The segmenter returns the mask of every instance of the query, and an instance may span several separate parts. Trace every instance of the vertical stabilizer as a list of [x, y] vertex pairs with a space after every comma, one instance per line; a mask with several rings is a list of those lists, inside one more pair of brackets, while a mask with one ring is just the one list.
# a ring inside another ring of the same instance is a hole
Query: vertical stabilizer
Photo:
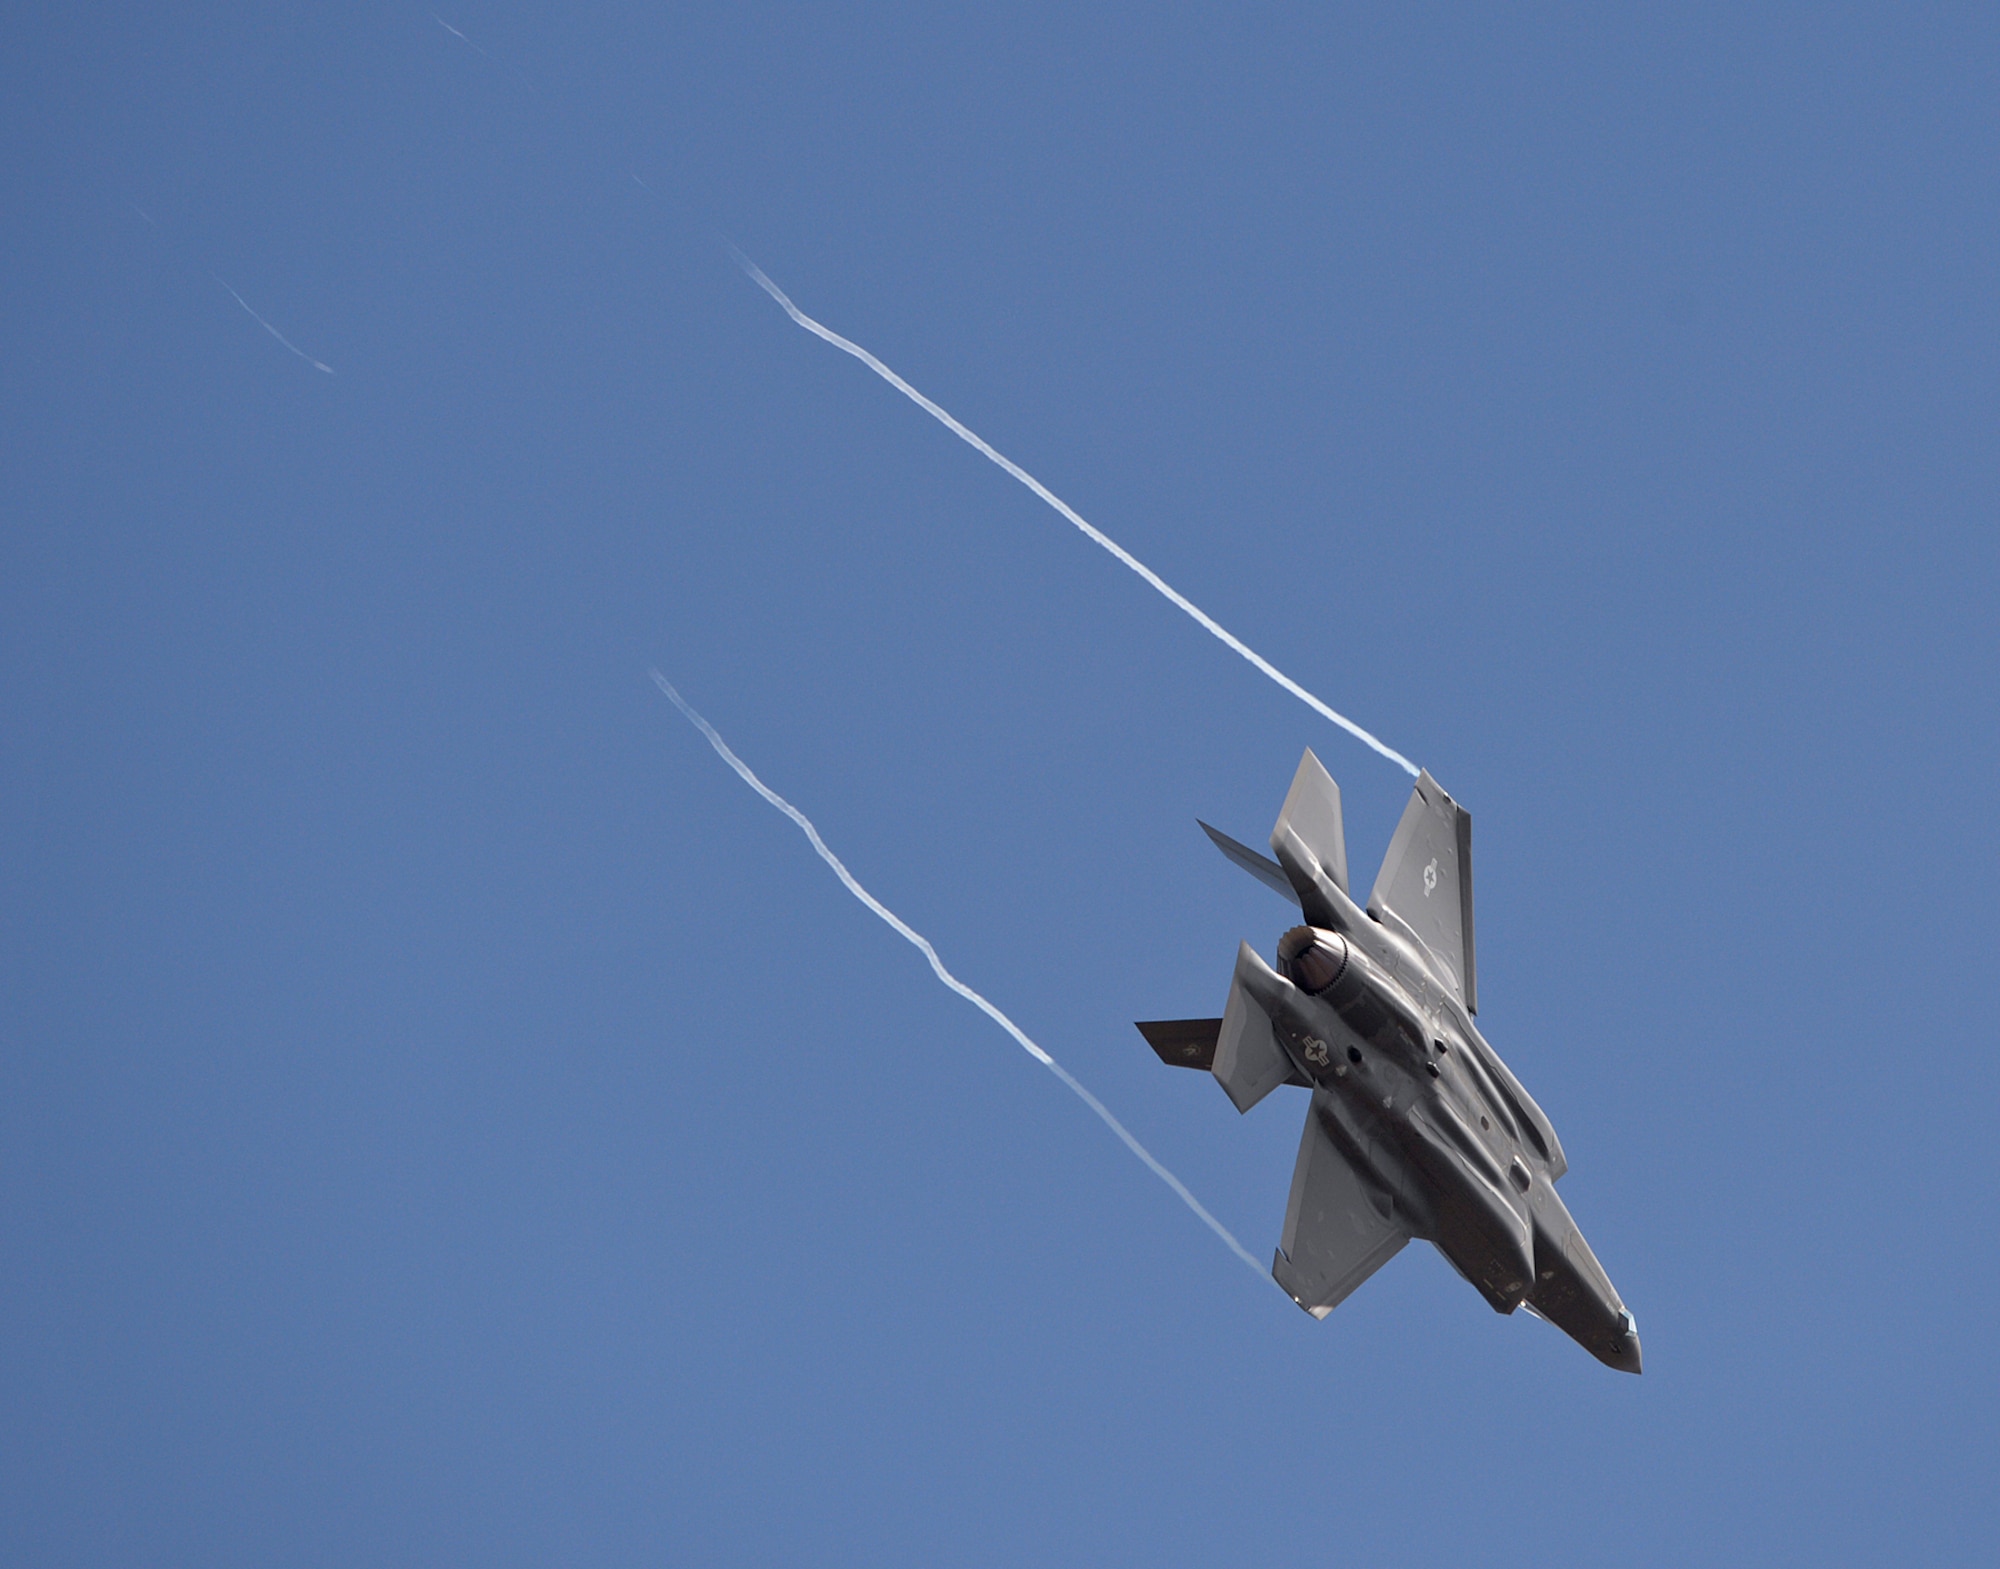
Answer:
[[1368, 903], [1371, 913], [1391, 912], [1428, 949], [1433, 968], [1472, 1013], [1477, 1011], [1473, 915], [1470, 817], [1426, 771], [1421, 774], [1394, 835]]
[[1279, 1085], [1293, 1080], [1294, 1065], [1278, 1043], [1269, 1016], [1244, 984], [1246, 967], [1254, 980], [1258, 971], [1277, 980], [1246, 942], [1241, 946], [1210, 1071], [1240, 1112], [1246, 1112]]
[[1302, 757], [1272, 835], [1273, 852], [1289, 828], [1312, 853], [1326, 873], [1344, 894], [1349, 889], [1341, 799], [1338, 787], [1314, 753], [1308, 748]]

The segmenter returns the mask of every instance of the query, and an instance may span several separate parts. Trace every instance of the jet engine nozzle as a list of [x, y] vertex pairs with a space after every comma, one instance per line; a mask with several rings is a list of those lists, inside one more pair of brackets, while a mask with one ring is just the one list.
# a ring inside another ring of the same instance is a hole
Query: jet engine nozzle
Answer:
[[1279, 971], [1302, 991], [1314, 995], [1320, 994], [1335, 984], [1346, 970], [1349, 956], [1346, 941], [1338, 933], [1310, 926], [1298, 926], [1287, 931], [1279, 940], [1277, 954]]

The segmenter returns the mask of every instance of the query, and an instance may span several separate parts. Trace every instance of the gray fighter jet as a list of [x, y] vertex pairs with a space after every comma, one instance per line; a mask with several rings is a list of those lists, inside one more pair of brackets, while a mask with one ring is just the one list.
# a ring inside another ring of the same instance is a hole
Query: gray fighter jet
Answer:
[[1305, 921], [1279, 938], [1275, 971], [1243, 942], [1222, 1019], [1143, 1022], [1137, 1027], [1165, 1063], [1209, 1070], [1241, 1113], [1285, 1083], [1313, 1091], [1272, 1274], [1302, 1308], [1322, 1319], [1414, 1237], [1426, 1239], [1502, 1315], [1523, 1307], [1559, 1327], [1608, 1366], [1638, 1374], [1642, 1350], [1633, 1319], [1554, 1189], [1567, 1164], [1551, 1123], [1471, 1022], [1476, 1009], [1469, 815], [1425, 772], [1419, 777], [1364, 910], [1350, 898], [1339, 789], [1310, 749], [1304, 755], [1270, 840], [1274, 861], [1201, 823], [1223, 854], [1302, 908]]

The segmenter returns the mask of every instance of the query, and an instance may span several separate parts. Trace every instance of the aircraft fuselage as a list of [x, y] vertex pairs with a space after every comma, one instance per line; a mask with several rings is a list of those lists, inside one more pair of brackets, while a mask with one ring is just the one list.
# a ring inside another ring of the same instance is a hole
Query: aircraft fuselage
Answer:
[[1452, 995], [1434, 983], [1413, 942], [1333, 890], [1335, 928], [1293, 927], [1279, 944], [1280, 968], [1241, 976], [1272, 1019], [1273, 1033], [1298, 1071], [1315, 1087], [1314, 1108], [1326, 1132], [1411, 1234], [1431, 1241], [1496, 1310], [1507, 1314], [1524, 1305], [1560, 1327], [1608, 1365], [1637, 1372], [1641, 1352], [1631, 1318], [1553, 1186], [1566, 1165], [1549, 1124]]

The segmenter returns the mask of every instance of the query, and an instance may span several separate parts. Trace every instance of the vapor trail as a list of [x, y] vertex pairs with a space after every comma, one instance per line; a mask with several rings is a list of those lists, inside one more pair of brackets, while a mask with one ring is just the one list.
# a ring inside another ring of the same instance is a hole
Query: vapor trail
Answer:
[[435, 21], [445, 30], [466, 44], [483, 58], [492, 59], [485, 50], [460, 30], [435, 13], [432, 13]]
[[755, 263], [732, 245], [731, 253], [738, 264], [800, 327], [854, 357], [1027, 488], [1238, 655], [1311, 708], [1414, 776], [1421, 772], [1415, 764], [1362, 727], [1342, 715], [1269, 662], [1164, 581], [1155, 572], [1090, 523], [1033, 476], [997, 450], [936, 403], [913, 387], [874, 355], [805, 314]]
[[[488, 51], [461, 30], [447, 21], [440, 15], [432, 13], [433, 19], [443, 29], [461, 41], [484, 60], [496, 65], [502, 64]], [[539, 97], [540, 93], [531, 79], [517, 66], [507, 63], [506, 68], [515, 74], [532, 95]]]
[[301, 350], [249, 305], [237, 291], [218, 275], [211, 272], [210, 276], [231, 295], [234, 300], [269, 334], [296, 356], [304, 360], [314, 368], [330, 376], [336, 374], [332, 368]]
[[1135, 1138], [1101, 1101], [1020, 1029], [1005, 1013], [956, 977], [944, 965], [930, 942], [868, 892], [829, 848], [809, 819], [790, 803], [771, 789], [738, 757], [706, 719], [689, 704], [659, 670], [653, 670], [650, 678], [747, 785], [802, 830], [814, 850], [856, 899], [923, 954], [938, 979], [993, 1020], [1032, 1057], [1079, 1097], [1156, 1176], [1165, 1183], [1240, 1259], [1262, 1278], [1269, 1278], [1265, 1267], [1195, 1198], [1188, 1188]]

